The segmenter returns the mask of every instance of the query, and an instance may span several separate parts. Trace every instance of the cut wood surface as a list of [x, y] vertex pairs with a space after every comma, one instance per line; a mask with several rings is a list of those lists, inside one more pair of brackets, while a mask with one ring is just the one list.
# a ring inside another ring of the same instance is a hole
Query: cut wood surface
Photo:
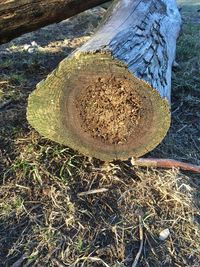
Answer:
[[108, 1], [109, 0], [44, 0], [2, 0], [0, 3], [0, 44], [5, 43], [22, 34], [35, 30], [52, 23], [59, 22], [63, 20], [79, 13], [83, 11]]
[[175, 59], [176, 43], [180, 28], [181, 20], [175, 0], [116, 0], [110, 8], [106, 16], [91, 39], [67, 58], [60, 63], [57, 69], [48, 76], [46, 80], [41, 82], [29, 98], [27, 116], [30, 124], [44, 136], [60, 143], [65, 144], [89, 156], [93, 156], [103, 160], [124, 159], [141, 156], [154, 148], [162, 141], [170, 126], [170, 105], [172, 65]]

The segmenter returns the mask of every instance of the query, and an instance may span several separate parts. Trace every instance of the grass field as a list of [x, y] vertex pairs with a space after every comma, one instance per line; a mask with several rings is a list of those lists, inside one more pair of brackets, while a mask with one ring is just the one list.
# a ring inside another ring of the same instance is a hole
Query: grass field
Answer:
[[[163, 170], [133, 167], [129, 161], [105, 163], [95, 159], [85, 157], [67, 147], [61, 146], [44, 138], [28, 125], [26, 118], [27, 97], [34, 89], [36, 84], [55, 68], [60, 61], [89, 38], [105, 12], [104, 8], [97, 8], [55, 25], [49, 26], [33, 33], [27, 34], [7, 44], [0, 47], [0, 237], [0, 266], [18, 267], [36, 266], [61, 267], [65, 266], [84, 267], [123, 267], [132, 265], [140, 246], [139, 225], [139, 218], [142, 219], [144, 244], [140, 261], [138, 266], [148, 266], [152, 267], [163, 266], [190, 266], [195, 267], [200, 266], [200, 175], [182, 172], [177, 169]], [[172, 104], [172, 125], [166, 138], [155, 150], [147, 155], [162, 158], [172, 158], [200, 165], [200, 5], [184, 6], [181, 11], [183, 19], [183, 25], [177, 48], [177, 61], [179, 65], [173, 71]], [[159, 232], [169, 228], [170, 236], [162, 242], [159, 238]], [[104, 187], [108, 191], [87, 195], [80, 193]]]

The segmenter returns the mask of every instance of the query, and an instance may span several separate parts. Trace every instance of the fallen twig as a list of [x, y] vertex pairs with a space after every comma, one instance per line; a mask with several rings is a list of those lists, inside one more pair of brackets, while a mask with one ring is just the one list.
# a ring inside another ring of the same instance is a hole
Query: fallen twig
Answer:
[[70, 266], [74, 267], [78, 265], [76, 264], [81, 261], [85, 262], [84, 263], [88, 260], [92, 261], [93, 262], [100, 262], [103, 264], [100, 266], [111, 267], [102, 259], [97, 257], [93, 257], [90, 256], [86, 257], [82, 257], [76, 260], [75, 263], [74, 263]]
[[29, 256], [25, 253], [26, 254], [24, 254], [15, 262], [10, 266], [12, 267], [18, 267], [22, 266], [23, 261]]
[[170, 159], [166, 159], [148, 158], [142, 158], [134, 159], [132, 158], [131, 162], [133, 166], [146, 167], [150, 167], [169, 168], [179, 168], [182, 170], [189, 171], [197, 173], [200, 173], [200, 166], [182, 162], [180, 161]]
[[99, 188], [101, 189], [96, 189], [83, 192], [76, 194], [79, 196], [83, 196], [87, 195], [101, 193], [106, 192], [109, 190], [105, 188]]
[[0, 103], [0, 109], [2, 109], [8, 106], [12, 101], [13, 100], [9, 100], [7, 101], [6, 101], [2, 103]]
[[136, 267], [137, 265], [142, 252], [144, 242], [143, 233], [142, 217], [139, 215], [139, 233], [140, 243], [140, 247], [138, 252], [132, 265], [132, 267]]

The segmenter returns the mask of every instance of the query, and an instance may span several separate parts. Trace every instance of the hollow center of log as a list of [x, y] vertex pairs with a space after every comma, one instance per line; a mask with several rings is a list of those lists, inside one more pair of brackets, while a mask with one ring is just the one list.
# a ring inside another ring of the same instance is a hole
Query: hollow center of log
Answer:
[[93, 80], [91, 84], [87, 84], [86, 88], [82, 89], [77, 100], [77, 107], [81, 120], [82, 128], [94, 138], [97, 138], [107, 144], [125, 144], [138, 124], [140, 119], [141, 111], [141, 101], [140, 97], [126, 79], [121, 79], [112, 75], [109, 75], [101, 77], [96, 77], [96, 80]]

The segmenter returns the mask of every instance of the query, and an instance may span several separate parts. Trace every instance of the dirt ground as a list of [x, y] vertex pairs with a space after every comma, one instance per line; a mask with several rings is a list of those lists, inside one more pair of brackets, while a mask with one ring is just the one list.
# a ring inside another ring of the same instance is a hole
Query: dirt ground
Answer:
[[[61, 60], [86, 41], [94, 31], [106, 10], [101, 6], [62, 22], [23, 36], [7, 44], [0, 47], [0, 266], [18, 267], [36, 266], [61, 267], [65, 266], [84, 267], [109, 267], [131, 267], [139, 249], [141, 226], [143, 234], [143, 245], [141, 257], [138, 266], [148, 266], [152, 267], [163, 266], [190, 266], [195, 267], [200, 266], [200, 175], [183, 172], [177, 169], [167, 170], [148, 168], [137, 168], [132, 166], [130, 160], [106, 164], [98, 160], [85, 157], [67, 147], [59, 145], [42, 137], [28, 124], [26, 117], [27, 97], [34, 89], [36, 84], [50, 73]], [[152, 152], [147, 155], [162, 158], [172, 158], [200, 165], [200, 4], [196, 1], [181, 1], [181, 10], [183, 25], [177, 48], [177, 61], [179, 65], [173, 69], [172, 104], [172, 123], [169, 133], [161, 144]], [[99, 188], [107, 189], [97, 194], [86, 195], [80, 193]], [[159, 233], [167, 228], [170, 234], [164, 241], [160, 240]]]

